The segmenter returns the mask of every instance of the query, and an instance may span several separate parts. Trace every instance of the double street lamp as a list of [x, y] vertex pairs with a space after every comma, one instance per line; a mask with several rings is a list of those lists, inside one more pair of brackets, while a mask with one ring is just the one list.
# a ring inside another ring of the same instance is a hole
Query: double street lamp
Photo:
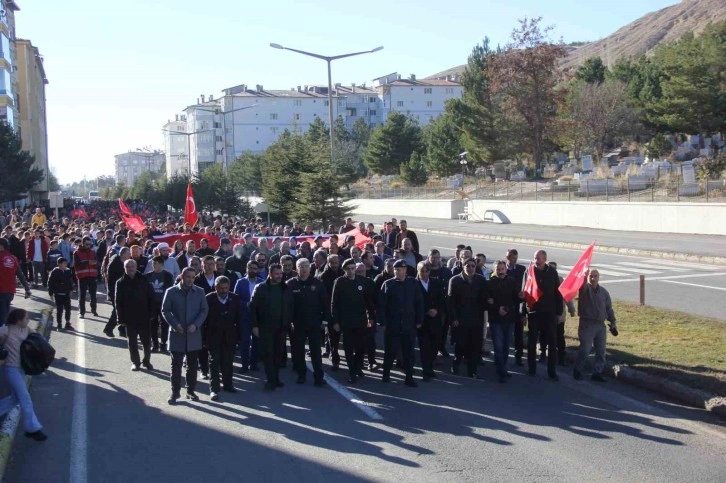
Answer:
[[287, 50], [326, 61], [327, 63], [328, 85], [328, 104], [330, 145], [331, 157], [331, 166], [335, 173], [334, 162], [334, 150], [333, 146], [334, 142], [333, 115], [333, 100], [332, 91], [333, 87], [332, 83], [331, 62], [338, 59], [377, 52], [383, 49], [383, 45], [370, 50], [338, 55], [334, 56], [326, 56], [283, 46], [276, 43], [270, 43], [270, 46], [277, 49]]

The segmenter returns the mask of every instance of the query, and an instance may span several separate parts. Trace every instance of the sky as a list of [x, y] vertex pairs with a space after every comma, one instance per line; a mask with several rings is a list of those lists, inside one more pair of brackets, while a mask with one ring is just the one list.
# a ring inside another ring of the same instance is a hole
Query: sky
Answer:
[[572, 0], [390, 0], [386, 2], [339, 2], [304, 0], [274, 0], [265, 2], [245, 0], [74, 0], [17, 0], [20, 10], [16, 14], [16, 33], [40, 49], [49, 83], [46, 87], [50, 167], [62, 184], [114, 173], [114, 155], [142, 147], [163, 148], [162, 125], [203, 94], [218, 97], [224, 87], [262, 84], [267, 89], [287, 89], [299, 85], [327, 84], [327, 69], [323, 61], [269, 47], [271, 42], [328, 56], [385, 46], [381, 52], [333, 62], [333, 81], [345, 84], [370, 82], [373, 78], [393, 72], [424, 77], [464, 63], [473, 47], [487, 35], [494, 45], [505, 45], [519, 18], [542, 16], [544, 25], [554, 25], [554, 37], [568, 42], [598, 40], [646, 13], [677, 3], [673, 0], [610, 0], [603, 2]]

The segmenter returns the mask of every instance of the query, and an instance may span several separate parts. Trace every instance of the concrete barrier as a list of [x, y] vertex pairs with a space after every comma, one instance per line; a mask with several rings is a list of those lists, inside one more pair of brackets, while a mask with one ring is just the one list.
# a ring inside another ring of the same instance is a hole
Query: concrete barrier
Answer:
[[396, 217], [400, 219], [407, 217], [422, 217], [442, 219], [457, 219], [459, 213], [463, 213], [467, 204], [467, 200], [424, 200], [402, 199], [354, 199], [349, 202], [350, 206], [355, 206], [355, 212], [360, 214], [377, 215]]

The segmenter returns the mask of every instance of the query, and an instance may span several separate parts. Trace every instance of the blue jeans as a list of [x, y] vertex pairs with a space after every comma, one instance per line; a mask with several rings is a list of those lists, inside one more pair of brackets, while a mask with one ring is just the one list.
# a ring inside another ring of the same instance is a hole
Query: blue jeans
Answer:
[[10, 309], [10, 304], [14, 297], [14, 293], [0, 293], [0, 326], [5, 325]]
[[501, 377], [506, 375], [507, 371], [507, 361], [509, 353], [509, 349], [513, 334], [513, 323], [509, 322], [498, 322], [489, 323], [491, 331], [494, 349], [494, 358], [497, 374]]
[[35, 414], [32, 401], [25, 382], [25, 375], [20, 367], [8, 366], [4, 366], [5, 377], [9, 384], [11, 389], [11, 395], [0, 400], [0, 415], [6, 414], [19, 403], [25, 431], [31, 433], [43, 429]]
[[253, 336], [252, 332], [251, 321], [248, 319], [242, 321], [242, 325], [239, 345], [240, 349], [241, 362], [242, 366], [256, 366], [258, 362], [258, 338]]

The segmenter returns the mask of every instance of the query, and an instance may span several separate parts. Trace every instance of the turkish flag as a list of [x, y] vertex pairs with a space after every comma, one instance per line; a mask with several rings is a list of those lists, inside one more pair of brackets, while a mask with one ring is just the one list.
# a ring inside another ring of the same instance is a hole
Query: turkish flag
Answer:
[[71, 211], [70, 214], [72, 218], [81, 218], [88, 219], [88, 215], [85, 211], [84, 207], [80, 207]]
[[189, 223], [191, 227], [195, 226], [198, 220], [198, 215], [194, 199], [193, 194], [191, 183], [188, 184], [186, 199], [185, 208], [184, 222]]
[[119, 207], [122, 215], [130, 216], [134, 216], [132, 212], [121, 198], [118, 199], [119, 205]]
[[[342, 234], [338, 235], [339, 239], [338, 243], [341, 247], [346, 245], [345, 240], [348, 236], [354, 236], [355, 240], [355, 245], [363, 250], [366, 244], [372, 243], [372, 238], [365, 234], [361, 232], [357, 227]], [[323, 248], [329, 248], [330, 244], [329, 235], [327, 235], [327, 240], [323, 244]]]
[[142, 219], [137, 215], [130, 215], [122, 214], [121, 217], [124, 222], [125, 222], [127, 227], [137, 233], [141, 233], [142, 230], [146, 228], [146, 226]]
[[585, 251], [578, 261], [573, 267], [570, 272], [560, 285], [559, 291], [562, 295], [566, 303], [573, 299], [585, 282], [585, 273], [588, 271], [591, 264], [595, 242], [593, 242]]
[[530, 311], [536, 302], [537, 302], [541, 295], [541, 292], [538, 286], [535, 275], [534, 270], [534, 264], [530, 262], [526, 275], [526, 279], [524, 289], [523, 291], [525, 300]]

